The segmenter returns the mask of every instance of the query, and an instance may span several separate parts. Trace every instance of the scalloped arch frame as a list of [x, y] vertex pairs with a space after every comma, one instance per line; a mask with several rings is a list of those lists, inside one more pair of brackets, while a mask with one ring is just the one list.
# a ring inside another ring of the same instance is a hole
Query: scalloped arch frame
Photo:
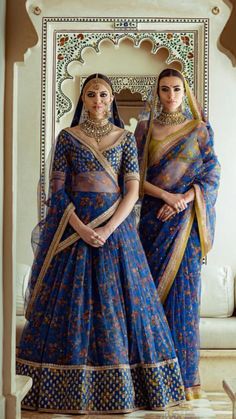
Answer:
[[137, 33], [133, 32], [129, 33], [95, 33], [83, 32], [64, 33], [58, 32], [55, 34], [56, 38], [56, 117], [58, 122], [65, 113], [69, 112], [72, 107], [71, 100], [63, 93], [62, 86], [63, 81], [72, 77], [68, 71], [68, 67], [71, 62], [76, 61], [84, 64], [83, 55], [83, 51], [87, 48], [92, 48], [96, 53], [100, 53], [100, 44], [104, 41], [111, 41], [114, 45], [118, 47], [121, 41], [125, 39], [129, 39], [133, 41], [134, 47], [139, 48], [143, 41], [151, 41], [152, 47], [150, 53], [155, 54], [160, 48], [166, 48], [169, 53], [166, 63], [169, 64], [176, 60], [182, 63], [184, 73], [188, 79], [191, 87], [194, 88], [194, 52], [196, 47], [195, 32], [184, 32], [182, 31], [173, 33], [169, 32], [149, 32]]

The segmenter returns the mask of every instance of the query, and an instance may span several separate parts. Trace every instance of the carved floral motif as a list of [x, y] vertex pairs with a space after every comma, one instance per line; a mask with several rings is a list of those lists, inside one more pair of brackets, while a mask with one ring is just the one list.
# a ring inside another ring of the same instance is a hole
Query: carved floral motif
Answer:
[[[195, 44], [194, 31], [190, 32], [98, 32], [94, 33], [86, 32], [75, 32], [65, 33], [57, 32], [56, 49], [56, 55], [57, 59], [56, 68], [56, 108], [57, 122], [59, 122], [62, 116], [71, 110], [72, 106], [71, 100], [63, 93], [62, 86], [63, 81], [72, 77], [68, 70], [68, 65], [73, 61], [84, 62], [83, 57], [83, 50], [88, 47], [93, 48], [98, 54], [100, 51], [100, 43], [105, 40], [111, 41], [114, 45], [118, 45], [122, 39], [127, 38], [132, 39], [135, 47], [140, 47], [142, 40], [149, 40], [152, 44], [151, 53], [155, 54], [160, 48], [166, 48], [169, 53], [166, 63], [169, 64], [176, 60], [182, 63], [184, 73], [188, 79], [190, 85], [193, 89], [194, 79], [194, 52]], [[140, 92], [142, 95], [144, 101], [153, 85], [150, 81], [144, 78], [141, 80], [137, 77], [130, 77], [126, 79], [132, 84], [129, 87], [132, 92]], [[125, 77], [118, 80], [114, 78], [114, 88], [117, 93], [123, 88], [125, 81]]]

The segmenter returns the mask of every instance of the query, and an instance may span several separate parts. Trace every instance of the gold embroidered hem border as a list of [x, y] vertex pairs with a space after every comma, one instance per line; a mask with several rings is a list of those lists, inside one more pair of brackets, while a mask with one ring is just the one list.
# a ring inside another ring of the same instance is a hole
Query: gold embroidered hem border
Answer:
[[[142, 410], [163, 411], [167, 409], [181, 404], [184, 403], [184, 399], [180, 401], [171, 403], [162, 408], [151, 408], [151, 409], [147, 406], [142, 406], [138, 408], [129, 409], [117, 410], [96, 411], [84, 410], [79, 411], [77, 410], [64, 410], [40, 409], [42, 408], [38, 409], [37, 410], [37, 411], [42, 413], [44, 412], [68, 414], [75, 414], [96, 415], [107, 415], [112, 413], [116, 414], [120, 414], [122, 413], [126, 414], [131, 413]], [[35, 411], [36, 409], [25, 406], [23, 402], [21, 405], [23, 409], [33, 411]]]
[[94, 367], [82, 365], [61, 365], [40, 364], [17, 358], [17, 374], [33, 377], [33, 386], [23, 401], [23, 407], [43, 411], [70, 413], [126, 413], [144, 408], [155, 410], [162, 410], [169, 406], [179, 404], [185, 400], [185, 393], [180, 375], [178, 362], [176, 358], [153, 364], [119, 365]]

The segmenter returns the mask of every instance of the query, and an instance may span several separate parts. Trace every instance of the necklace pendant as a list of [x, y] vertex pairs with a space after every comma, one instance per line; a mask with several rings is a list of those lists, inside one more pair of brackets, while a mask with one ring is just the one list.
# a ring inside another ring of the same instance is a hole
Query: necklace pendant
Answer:
[[90, 119], [86, 120], [80, 124], [80, 127], [85, 134], [89, 137], [94, 138], [98, 145], [100, 143], [103, 137], [107, 135], [112, 131], [113, 127], [112, 123], [107, 120], [99, 121], [97, 122]]

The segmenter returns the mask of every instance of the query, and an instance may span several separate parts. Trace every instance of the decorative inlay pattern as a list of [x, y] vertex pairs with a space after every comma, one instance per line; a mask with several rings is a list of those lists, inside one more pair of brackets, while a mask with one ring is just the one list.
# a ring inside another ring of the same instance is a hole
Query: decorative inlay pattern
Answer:
[[82, 55], [84, 49], [89, 47], [94, 49], [98, 54], [100, 51], [100, 43], [105, 40], [109, 40], [115, 45], [119, 45], [120, 41], [128, 36], [133, 42], [135, 47], [140, 47], [142, 40], [150, 40], [152, 44], [151, 53], [155, 54], [160, 48], [164, 48], [168, 49], [169, 55], [166, 61], [169, 64], [174, 61], [180, 61], [183, 67], [183, 71], [187, 78], [191, 87], [194, 88], [194, 52], [196, 48], [195, 35], [196, 31], [182, 32], [126, 32], [72, 32], [65, 33], [57, 32], [56, 35], [56, 115], [58, 123], [63, 115], [71, 110], [72, 106], [71, 100], [63, 92], [61, 87], [64, 80], [71, 78], [68, 69], [68, 65], [73, 61], [84, 62]]
[[119, 19], [120, 20], [115, 20], [114, 24], [114, 28], [117, 29], [117, 28], [128, 29], [138, 29], [138, 22], [136, 20], [128, 19], [123, 20]]

